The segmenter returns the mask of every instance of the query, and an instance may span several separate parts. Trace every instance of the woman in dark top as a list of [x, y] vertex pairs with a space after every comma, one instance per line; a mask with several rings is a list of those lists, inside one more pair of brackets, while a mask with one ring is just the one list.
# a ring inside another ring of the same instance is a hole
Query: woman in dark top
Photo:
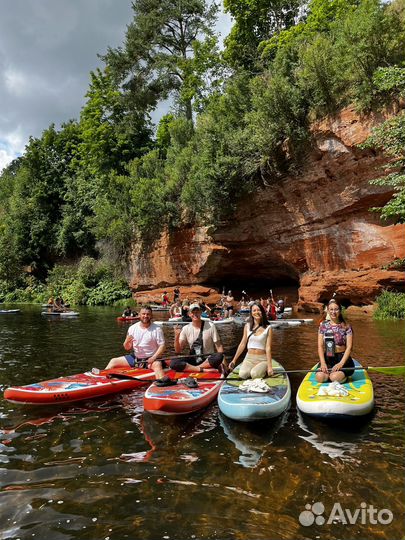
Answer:
[[[353, 374], [354, 370], [349, 368], [355, 367], [351, 354], [353, 342], [353, 334], [352, 327], [344, 321], [341, 311], [341, 306], [334, 298], [328, 302], [327, 310], [319, 326], [318, 341], [318, 353], [320, 364], [316, 376], [317, 382], [337, 381], [341, 383], [345, 381], [347, 377]], [[346, 371], [341, 371], [343, 367]]]

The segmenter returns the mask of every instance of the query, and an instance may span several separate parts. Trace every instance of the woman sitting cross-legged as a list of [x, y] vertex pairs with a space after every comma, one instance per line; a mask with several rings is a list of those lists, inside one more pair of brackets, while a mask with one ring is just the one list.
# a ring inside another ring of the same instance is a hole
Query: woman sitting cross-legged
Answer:
[[262, 378], [273, 374], [271, 350], [272, 332], [271, 327], [263, 307], [260, 303], [254, 302], [250, 307], [250, 313], [248, 321], [244, 328], [243, 336], [234, 357], [227, 368], [232, 369], [239, 363], [237, 361], [247, 347], [247, 353], [239, 369], [239, 376], [244, 379], [253, 378]]
[[[351, 354], [353, 343], [353, 334], [352, 327], [346, 323], [342, 315], [341, 306], [334, 298], [328, 302], [327, 310], [324, 315], [319, 327], [318, 340], [318, 353], [320, 366], [315, 376], [317, 381], [321, 383], [329, 381], [337, 381], [341, 384], [348, 377], [354, 373], [354, 363]], [[341, 370], [345, 367], [345, 371]]]

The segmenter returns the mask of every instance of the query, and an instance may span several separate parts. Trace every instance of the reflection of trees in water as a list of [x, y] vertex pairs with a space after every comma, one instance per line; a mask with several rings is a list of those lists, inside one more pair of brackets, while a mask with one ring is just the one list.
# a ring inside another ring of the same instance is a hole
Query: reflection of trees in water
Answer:
[[260, 464], [268, 446], [272, 443], [274, 437], [278, 430], [287, 422], [288, 412], [286, 412], [272, 420], [249, 423], [243, 423], [232, 421], [220, 412], [220, 423], [228, 440], [232, 442], [237, 450], [240, 452], [237, 462], [244, 467], [251, 468], [255, 468]]

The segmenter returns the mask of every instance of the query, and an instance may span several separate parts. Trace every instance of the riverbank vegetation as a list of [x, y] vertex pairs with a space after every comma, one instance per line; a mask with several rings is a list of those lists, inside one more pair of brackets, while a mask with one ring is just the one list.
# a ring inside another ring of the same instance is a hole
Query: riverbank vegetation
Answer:
[[[69, 279], [60, 268], [68, 269], [75, 284], [66, 285], [76, 302], [93, 303], [115, 299], [127, 271], [127, 256], [134, 244], [148, 251], [164, 229], [172, 230], [193, 223], [211, 224], [230, 218], [241, 197], [276, 182], [286, 174], [296, 174], [311, 144], [309, 125], [314, 120], [352, 103], [364, 113], [403, 98], [405, 73], [405, 0], [384, 3], [377, 0], [313, 0], [304, 5], [296, 0], [224, 0], [225, 8], [235, 21], [221, 51], [215, 30], [216, 5], [204, 0], [185, 0], [181, 4], [168, 0], [136, 0], [122, 47], [108, 50], [103, 59], [105, 67], [92, 73], [86, 101], [78, 119], [68, 121], [58, 129], [51, 124], [39, 138], [31, 138], [23, 155], [8, 166], [0, 176], [0, 294], [4, 297], [27, 289], [34, 279], [43, 287], [57, 277], [64, 282]], [[381, 148], [397, 158], [397, 168], [380, 182], [392, 182], [396, 195], [381, 212], [383, 217], [405, 218], [404, 174], [404, 116], [399, 115], [373, 135], [368, 145]], [[104, 271], [96, 271], [92, 283], [77, 277], [82, 260], [96, 259]], [[166, 99], [171, 99], [171, 111], [162, 117], [155, 129], [149, 115]], [[74, 268], [66, 264], [76, 260]]]
[[405, 293], [397, 293], [385, 291], [376, 298], [377, 308], [374, 313], [374, 318], [378, 320], [399, 319], [405, 319]]

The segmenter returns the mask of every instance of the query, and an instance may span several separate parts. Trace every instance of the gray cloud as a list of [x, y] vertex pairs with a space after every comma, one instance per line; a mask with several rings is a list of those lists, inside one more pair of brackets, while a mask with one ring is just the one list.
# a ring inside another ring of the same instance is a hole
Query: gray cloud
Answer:
[[[78, 118], [88, 88], [90, 72], [103, 65], [97, 54], [104, 54], [109, 46], [116, 47], [123, 43], [127, 24], [132, 20], [131, 0], [2, 0], [0, 22], [0, 169], [19, 153], [23, 151], [30, 135], [37, 137], [53, 122], [57, 126], [72, 118]], [[229, 17], [221, 14], [217, 29], [226, 36], [230, 25]]]
[[89, 72], [100, 66], [101, 62], [97, 55], [105, 53], [108, 46], [117, 46], [121, 44], [125, 33], [126, 26], [131, 19], [131, 2], [127, 0], [1, 0], [2, 11], [0, 19], [0, 168], [11, 158], [22, 151], [30, 135], [37, 136], [53, 122], [58, 126], [71, 118], [77, 118], [84, 102], [89, 80]]

